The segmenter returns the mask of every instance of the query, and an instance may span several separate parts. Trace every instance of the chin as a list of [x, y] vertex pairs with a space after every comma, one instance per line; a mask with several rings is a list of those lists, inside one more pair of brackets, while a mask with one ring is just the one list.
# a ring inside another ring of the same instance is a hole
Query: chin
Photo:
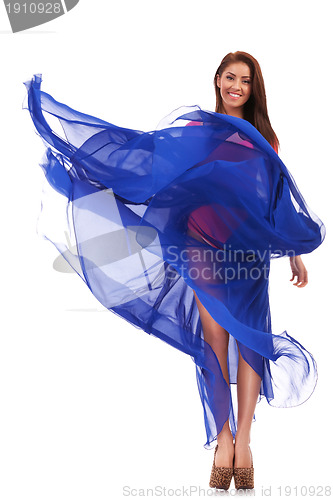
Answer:
[[242, 107], [243, 105], [243, 104], [236, 102], [225, 102], [224, 100], [224, 104], [228, 106], [228, 107], [235, 108]]

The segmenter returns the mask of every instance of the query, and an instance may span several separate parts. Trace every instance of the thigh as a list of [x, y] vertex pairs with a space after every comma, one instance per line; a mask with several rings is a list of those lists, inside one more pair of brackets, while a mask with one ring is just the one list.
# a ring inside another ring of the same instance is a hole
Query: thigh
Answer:
[[193, 289], [193, 291], [198, 308], [205, 339], [210, 344], [210, 340], [219, 341], [227, 344], [229, 337], [229, 333], [217, 322], [215, 320], [210, 314], [201, 302], [197, 296], [196, 292]]

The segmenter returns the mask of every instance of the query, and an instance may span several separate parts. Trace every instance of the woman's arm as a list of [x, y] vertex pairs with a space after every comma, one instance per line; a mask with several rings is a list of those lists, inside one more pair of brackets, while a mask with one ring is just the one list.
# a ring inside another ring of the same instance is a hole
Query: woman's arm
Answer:
[[292, 277], [290, 281], [293, 281], [296, 276], [297, 278], [297, 282], [292, 284], [300, 288], [306, 286], [308, 283], [308, 273], [300, 255], [297, 256], [291, 257], [290, 258], [290, 262], [292, 273]]

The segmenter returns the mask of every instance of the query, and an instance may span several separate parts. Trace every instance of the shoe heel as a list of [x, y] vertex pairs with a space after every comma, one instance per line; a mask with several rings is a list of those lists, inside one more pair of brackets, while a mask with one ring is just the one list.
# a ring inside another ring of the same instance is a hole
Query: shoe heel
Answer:
[[228, 490], [230, 486], [231, 481], [233, 474], [233, 467], [230, 468], [226, 467], [217, 467], [215, 464], [215, 460], [216, 454], [218, 447], [216, 444], [214, 455], [214, 457], [209, 484], [210, 487], [219, 489]]
[[253, 460], [252, 453], [250, 450], [251, 456], [251, 467], [247, 468], [234, 468], [234, 475], [235, 489], [253, 489], [254, 487], [254, 475]]

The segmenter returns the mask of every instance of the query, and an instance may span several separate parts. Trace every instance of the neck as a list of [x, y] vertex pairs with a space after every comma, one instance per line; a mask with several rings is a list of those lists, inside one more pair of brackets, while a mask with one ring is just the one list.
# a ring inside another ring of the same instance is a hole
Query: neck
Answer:
[[226, 107], [223, 104], [224, 114], [226, 114], [243, 119], [244, 119], [244, 112], [243, 107], [232, 108]]

